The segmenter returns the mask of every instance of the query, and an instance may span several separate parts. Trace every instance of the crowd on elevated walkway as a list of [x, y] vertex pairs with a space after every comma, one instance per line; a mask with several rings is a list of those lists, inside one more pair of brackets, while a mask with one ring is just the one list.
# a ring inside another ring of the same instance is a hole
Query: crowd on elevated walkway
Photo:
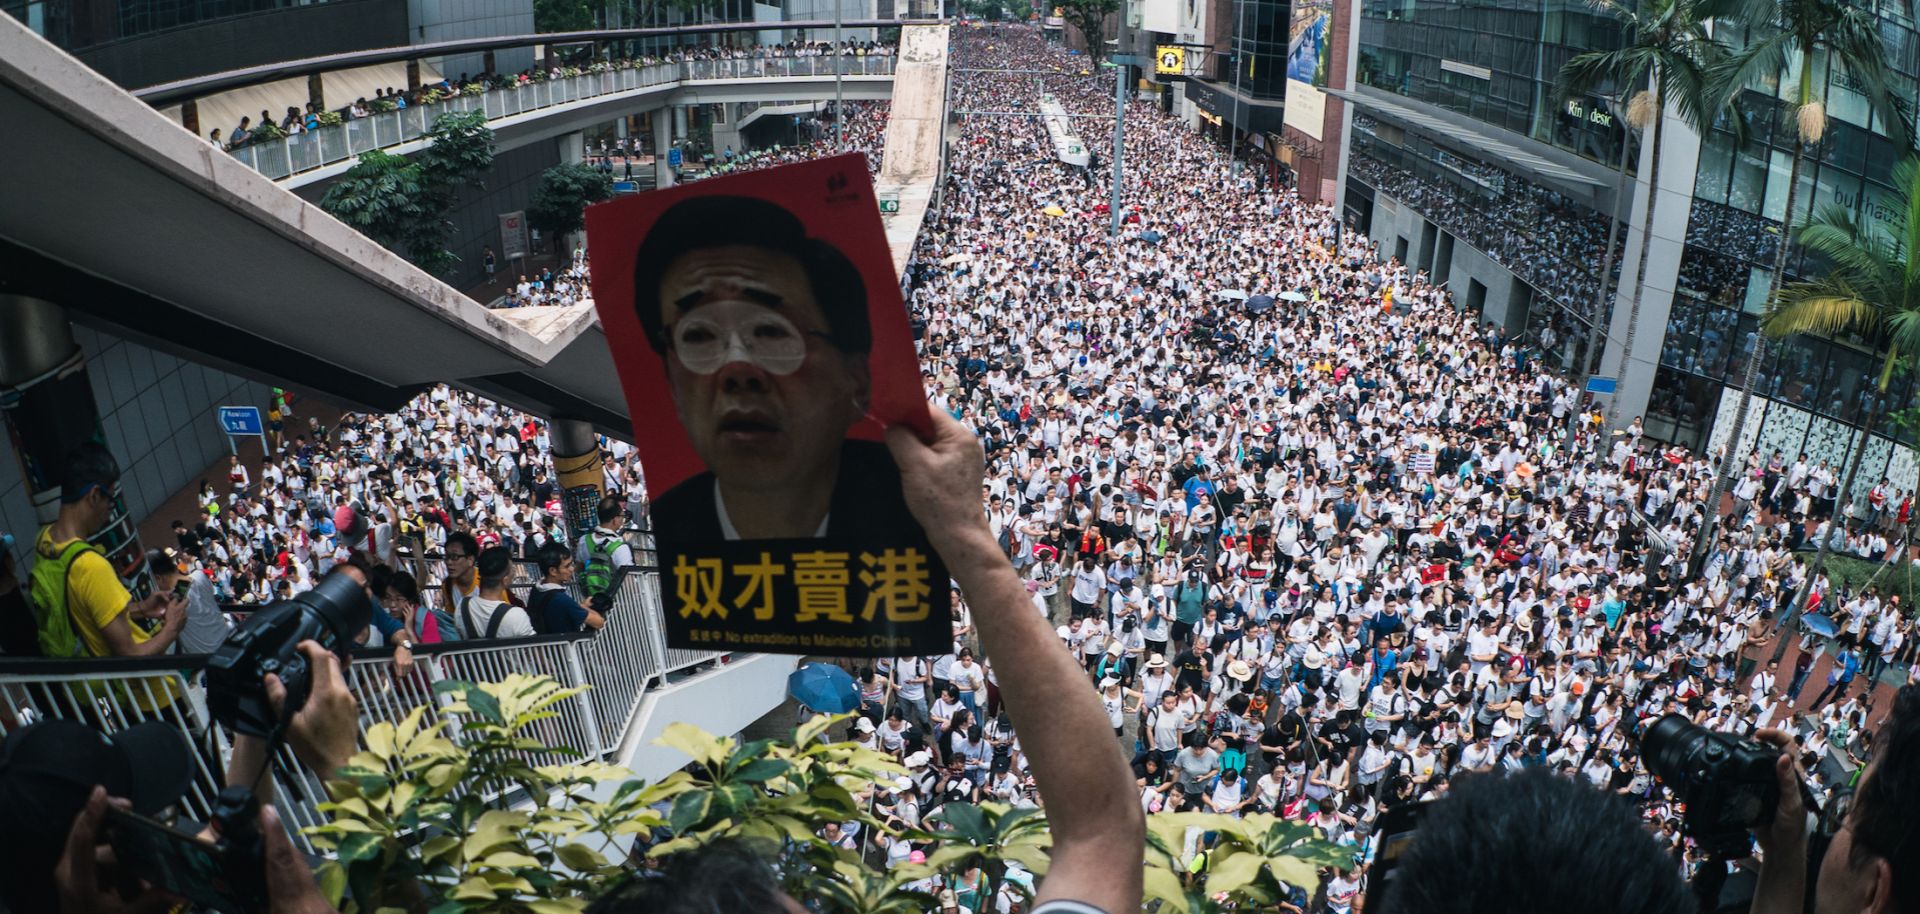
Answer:
[[661, 55], [645, 54], [598, 59], [589, 57], [559, 57], [546, 64], [511, 73], [485, 72], [444, 77], [413, 88], [388, 87], [377, 90], [373, 99], [361, 97], [344, 106], [329, 109], [314, 101], [302, 107], [288, 107], [282, 116], [263, 109], [257, 119], [246, 115], [223, 135], [220, 128], [211, 129], [207, 140], [214, 145], [231, 150], [383, 113], [460, 96], [472, 96], [591, 73], [633, 69], [667, 63], [725, 60], [779, 60], [838, 57], [863, 60], [869, 57], [893, 57], [897, 46], [873, 41], [803, 42], [797, 40], [784, 43], [685, 47]]

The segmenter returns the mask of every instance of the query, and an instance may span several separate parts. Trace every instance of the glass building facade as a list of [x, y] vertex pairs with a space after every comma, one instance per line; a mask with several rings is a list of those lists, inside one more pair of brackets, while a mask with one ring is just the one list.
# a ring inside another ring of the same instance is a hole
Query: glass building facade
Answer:
[[1446, 109], [1575, 153], [1612, 167], [1619, 166], [1624, 132], [1606, 98], [1586, 97], [1557, 104], [1556, 76], [1567, 61], [1587, 50], [1618, 47], [1620, 27], [1581, 0], [1362, 0], [1357, 82]]
[[[1675, 294], [1646, 415], [1649, 435], [1697, 448], [1706, 445], [1723, 397], [1737, 392], [1754, 349], [1784, 218], [1793, 142], [1792, 121], [1781, 98], [1797, 88], [1801, 62], [1795, 58], [1783, 74], [1753, 84], [1702, 140]], [[1637, 145], [1616, 116], [1618, 87], [1602, 87], [1600, 95], [1558, 102], [1556, 78], [1564, 63], [1584, 51], [1618, 47], [1620, 27], [1581, 0], [1362, 0], [1356, 77], [1360, 84], [1473, 118], [1614, 168], [1638, 165]], [[1610, 307], [1541, 281], [1543, 269], [1598, 281], [1598, 262], [1588, 250], [1572, 252], [1551, 263], [1529, 262], [1465, 225], [1448, 209], [1502, 200], [1501, 211], [1514, 210], [1512, 187], [1547, 204], [1531, 210], [1582, 226], [1604, 225], [1608, 217], [1570, 202], [1558, 207], [1526, 185], [1526, 177], [1502, 162], [1481, 163], [1476, 180], [1463, 181], [1457, 159], [1422, 139], [1356, 121], [1352, 178], [1396, 198], [1428, 196], [1406, 201], [1434, 224], [1486, 253], [1534, 289], [1526, 330], [1536, 343], [1547, 331], [1560, 348], [1558, 363], [1574, 371], [1593, 370]], [[1806, 152], [1795, 200], [1796, 224], [1831, 205], [1853, 211], [1860, 221], [1889, 229], [1903, 209], [1890, 183], [1891, 172], [1914, 148], [1909, 138], [1889, 138], [1862, 96], [1816, 54], [1814, 81], [1830, 115], [1827, 135]], [[1871, 339], [1802, 337], [1770, 343], [1755, 393], [1809, 415], [1803, 425], [1863, 426], [1873, 414], [1913, 404], [1913, 377], [1897, 375], [1884, 395], [1875, 388], [1882, 356]], [[1877, 10], [1898, 93], [1912, 109], [1920, 101], [1920, 39], [1913, 20], [1896, 4], [1870, 0]], [[1787, 280], [1813, 275], [1823, 267], [1798, 249], [1789, 249]], [[1747, 39], [1740, 27], [1721, 23], [1714, 34], [1737, 47]], [[1913, 444], [1884, 415], [1873, 431]], [[1539, 232], [1542, 217], [1522, 214], [1517, 231]], [[1736, 142], [1731, 118], [1744, 120], [1746, 140]]]
[[[1649, 429], [1680, 443], [1697, 446], [1706, 440], [1720, 388], [1734, 392], [1743, 384], [1783, 229], [1794, 138], [1791, 118], [1782, 97], [1798, 88], [1800, 61], [1796, 58], [1780, 77], [1751, 85], [1736, 105], [1703, 137], [1685, 251], [1648, 419]], [[1861, 223], [1891, 231], [1903, 208], [1890, 182], [1892, 170], [1913, 148], [1911, 142], [1889, 138], [1865, 99], [1832, 73], [1823, 54], [1815, 56], [1815, 86], [1826, 98], [1828, 121], [1825, 138], [1805, 152], [1794, 202], [1796, 225], [1804, 225], [1811, 214], [1836, 206], [1852, 212]], [[1884, 395], [1876, 387], [1882, 358], [1873, 340], [1850, 337], [1829, 339], [1802, 337], [1770, 342], [1756, 385], [1756, 394], [1849, 426], [1863, 425], [1877, 410], [1883, 414], [1873, 431], [1913, 444], [1884, 413], [1913, 403], [1913, 376], [1896, 374]], [[1913, 22], [1889, 5], [1881, 4], [1881, 32], [1896, 75], [1895, 89], [1911, 109], [1920, 80], [1920, 53]], [[1796, 247], [1788, 248], [1787, 281], [1818, 273], [1824, 266]], [[1745, 38], [1738, 27], [1723, 27], [1717, 34], [1738, 45]], [[1744, 121], [1746, 142], [1736, 142], [1731, 118]]]
[[[1615, 169], [1638, 147], [1614, 112], [1618, 103], [1597, 94], [1560, 102], [1556, 82], [1561, 67], [1580, 52], [1617, 45], [1620, 28], [1581, 0], [1362, 0], [1355, 73], [1358, 84], [1458, 114]], [[1531, 292], [1524, 306], [1526, 334], [1553, 368], [1578, 374], [1598, 368], [1610, 303], [1601, 295], [1611, 214], [1598, 211], [1565, 188], [1544, 185], [1504, 162], [1484, 158], [1371, 118], [1361, 118], [1353, 128], [1350, 175], [1408, 204], [1440, 229], [1480, 251], [1522, 280]], [[1614, 273], [1625, 233], [1615, 239]]]
[[1237, 0], [1230, 7], [1235, 21], [1227, 24], [1233, 37], [1230, 45], [1232, 54], [1218, 76], [1218, 82], [1227, 87], [1237, 86], [1241, 94], [1251, 98], [1284, 99], [1291, 5], [1287, 0]]

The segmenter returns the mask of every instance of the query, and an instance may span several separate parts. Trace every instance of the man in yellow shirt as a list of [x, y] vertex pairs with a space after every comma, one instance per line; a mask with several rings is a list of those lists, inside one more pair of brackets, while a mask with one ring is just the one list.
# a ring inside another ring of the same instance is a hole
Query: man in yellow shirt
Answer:
[[[86, 654], [94, 657], [157, 655], [172, 645], [186, 623], [185, 601], [166, 591], [137, 602], [121, 582], [108, 560], [96, 549], [84, 549], [74, 556], [66, 574], [66, 609], [75, 635], [81, 640]], [[57, 520], [40, 532], [35, 547], [37, 561], [58, 561], [72, 543], [96, 535], [109, 521], [120, 470], [110, 453], [100, 444], [87, 443], [70, 454]], [[162, 625], [153, 634], [131, 623], [133, 618], [162, 618]]]

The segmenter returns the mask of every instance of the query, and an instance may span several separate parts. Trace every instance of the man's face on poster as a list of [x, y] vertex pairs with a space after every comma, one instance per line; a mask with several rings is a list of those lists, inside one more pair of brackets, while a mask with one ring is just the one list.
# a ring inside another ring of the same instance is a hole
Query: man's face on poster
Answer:
[[696, 249], [674, 259], [661, 278], [660, 299], [669, 347], [665, 361], [676, 410], [696, 451], [715, 476], [729, 486], [777, 489], [835, 462], [847, 429], [865, 414], [870, 384], [866, 355], [844, 353], [833, 343], [829, 324], [801, 260], [788, 254], [754, 246], [739, 245]]

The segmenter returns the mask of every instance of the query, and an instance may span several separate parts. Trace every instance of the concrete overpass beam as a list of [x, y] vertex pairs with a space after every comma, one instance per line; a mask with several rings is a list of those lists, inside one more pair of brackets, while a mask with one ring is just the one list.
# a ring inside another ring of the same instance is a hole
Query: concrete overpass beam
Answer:
[[669, 154], [672, 148], [672, 108], [659, 108], [649, 113], [652, 134], [656, 189], [662, 189], [673, 186], [675, 182], [674, 170], [669, 162]]
[[561, 135], [557, 139], [560, 160], [562, 164], [579, 164], [585, 160], [585, 141], [583, 132], [577, 131]]
[[[84, 443], [104, 440], [96, 401], [82, 350], [76, 342], [65, 308], [46, 300], [18, 295], [0, 295], [0, 405], [0, 410], [24, 475], [24, 483], [38, 523], [51, 523], [58, 513], [61, 481], [70, 453]], [[91, 541], [102, 548], [115, 568], [133, 569], [128, 582], [137, 596], [145, 596], [150, 581], [136, 527], [118, 488], [108, 494], [112, 502], [107, 523]], [[36, 532], [29, 530], [15, 534], [25, 540]]]

